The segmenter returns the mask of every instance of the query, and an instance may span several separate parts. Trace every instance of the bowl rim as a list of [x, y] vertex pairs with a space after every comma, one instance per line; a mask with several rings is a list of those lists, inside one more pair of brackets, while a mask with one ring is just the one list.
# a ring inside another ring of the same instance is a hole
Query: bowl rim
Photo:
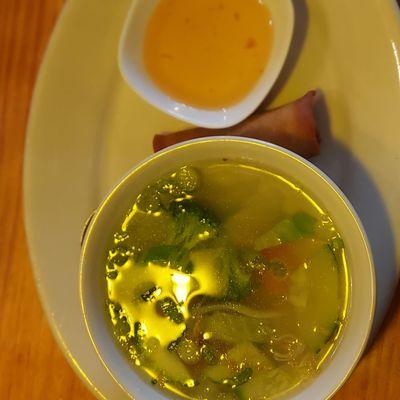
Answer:
[[[242, 121], [254, 112], [274, 86], [286, 62], [291, 46], [295, 24], [295, 13], [293, 0], [279, 0], [280, 6], [286, 8], [286, 15], [285, 22], [288, 26], [285, 35], [279, 40], [273, 35], [271, 52], [275, 54], [274, 68], [267, 73], [270, 58], [267, 62], [264, 72], [248, 93], [239, 101], [229, 106], [216, 109], [210, 109], [192, 106], [173, 98], [152, 81], [150, 77], [146, 77], [145, 71], [134, 72], [130, 71], [129, 65], [127, 48], [129, 43], [128, 36], [129, 32], [136, 20], [136, 11], [143, 0], [134, 0], [125, 19], [119, 41], [118, 50], [118, 66], [125, 83], [144, 100], [161, 111], [178, 119], [194, 125], [213, 129], [230, 127]], [[270, 3], [277, 0], [260, 0], [266, 3]], [[141, 62], [136, 60], [133, 64], [140, 66]], [[151, 86], [147, 86], [147, 80]]]
[[[340, 379], [333, 390], [323, 399], [328, 400], [334, 396], [347, 380], [354, 370], [365, 351], [370, 338], [376, 306], [376, 274], [372, 252], [368, 237], [359, 216], [346, 196], [333, 180], [315, 165], [292, 151], [275, 144], [250, 138], [230, 136], [214, 136], [189, 140], [166, 148], [145, 158], [133, 166], [117, 181], [103, 198], [97, 207], [89, 217], [82, 231], [80, 260], [79, 265], [79, 298], [83, 317], [87, 333], [98, 357], [107, 371], [122, 390], [131, 398], [135, 400], [135, 394], [130, 392], [115, 375], [104, 358], [93, 336], [86, 312], [83, 280], [85, 265], [85, 257], [89, 240], [96, 222], [103, 210], [111, 200], [113, 196], [125, 183], [130, 177], [165, 155], [180, 149], [203, 143], [225, 142], [256, 145], [270, 149], [295, 160], [315, 174], [333, 189], [336, 195], [340, 198], [353, 220], [363, 242], [363, 249], [368, 261], [368, 268], [370, 280], [370, 289], [371, 295], [368, 313], [368, 325], [364, 331], [362, 341], [359, 341], [359, 350], [356, 357], [352, 359], [350, 367]], [[165, 399], [182, 398], [169, 391], [168, 394], [163, 394]], [[349, 306], [352, 296], [350, 291]], [[318, 380], [318, 375], [312, 380]], [[332, 359], [336, 358], [334, 352]], [[133, 373], [138, 374], [133, 368]], [[292, 399], [291, 395], [288, 400]]]

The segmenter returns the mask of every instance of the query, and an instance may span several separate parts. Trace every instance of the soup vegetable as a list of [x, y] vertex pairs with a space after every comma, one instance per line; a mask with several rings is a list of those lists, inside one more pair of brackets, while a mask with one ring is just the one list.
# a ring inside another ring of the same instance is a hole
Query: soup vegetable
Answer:
[[334, 349], [345, 320], [348, 287], [344, 245], [330, 218], [306, 192], [282, 176], [251, 166], [228, 161], [222, 161], [182, 167], [145, 188], [137, 198], [113, 238], [106, 263], [107, 307], [115, 337], [133, 364], [145, 371], [151, 384], [171, 390], [188, 399], [255, 400], [267, 399], [291, 390], [315, 375]]

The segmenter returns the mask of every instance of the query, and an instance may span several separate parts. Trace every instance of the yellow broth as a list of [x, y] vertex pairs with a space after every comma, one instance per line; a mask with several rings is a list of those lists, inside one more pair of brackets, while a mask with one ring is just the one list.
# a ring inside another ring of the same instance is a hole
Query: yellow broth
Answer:
[[146, 372], [151, 383], [187, 398], [200, 399], [267, 399], [291, 390], [315, 376], [326, 358], [332, 353], [345, 321], [348, 296], [348, 283], [344, 245], [329, 215], [301, 188], [280, 175], [251, 166], [226, 161], [185, 166], [146, 187], [129, 210], [110, 246], [106, 263], [107, 306], [115, 338], [132, 363]]

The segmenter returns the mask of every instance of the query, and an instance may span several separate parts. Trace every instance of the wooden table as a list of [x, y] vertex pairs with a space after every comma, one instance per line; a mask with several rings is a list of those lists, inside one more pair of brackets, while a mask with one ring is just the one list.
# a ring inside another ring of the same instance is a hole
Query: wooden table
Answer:
[[[30, 267], [23, 224], [21, 175], [23, 162], [25, 131], [32, 91], [39, 65], [56, 19], [63, 5], [63, 0], [0, 0], [0, 296], [0, 399], [8, 400], [27, 399], [33, 400], [76, 399], [93, 399], [93, 397], [73, 372], [57, 347], [51, 334], [37, 295]], [[343, 389], [335, 396], [335, 400], [365, 399], [400, 400], [400, 289], [396, 296], [381, 332]]]

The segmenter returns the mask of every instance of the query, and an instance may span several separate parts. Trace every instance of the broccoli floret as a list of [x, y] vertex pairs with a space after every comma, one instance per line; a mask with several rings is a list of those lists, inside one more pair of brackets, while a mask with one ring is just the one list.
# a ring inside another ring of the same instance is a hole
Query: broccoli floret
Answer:
[[174, 201], [170, 207], [170, 211], [175, 218], [176, 226], [176, 232], [173, 242], [182, 246], [188, 252], [201, 242], [210, 239], [215, 238], [219, 232], [219, 222], [213, 213], [191, 200], [184, 200], [182, 201]]
[[200, 177], [199, 173], [194, 167], [184, 166], [179, 169], [175, 174], [174, 179], [176, 183], [181, 189], [183, 193], [189, 194], [194, 192], [199, 189], [200, 183]]
[[155, 264], [166, 265], [169, 263], [173, 262], [177, 259], [179, 250], [178, 246], [170, 245], [161, 245], [157, 246], [151, 247], [148, 251], [144, 261], [146, 264], [150, 262]]
[[181, 249], [179, 245], [159, 245], [161, 246], [156, 246], [149, 249], [145, 258], [144, 259], [144, 263], [147, 265], [149, 262], [163, 266], [168, 266], [171, 268], [179, 269], [181, 271], [188, 274], [192, 272], [193, 266], [190, 260], [189, 255], [186, 249]]
[[[186, 195], [191, 194], [195, 192], [199, 189], [200, 183], [200, 174], [196, 169], [192, 167], [185, 166], [180, 168], [170, 176], [162, 178], [154, 185], [157, 190], [159, 195], [163, 193], [173, 197], [174, 198], [183, 197]], [[162, 198], [161, 201], [162, 204]]]

